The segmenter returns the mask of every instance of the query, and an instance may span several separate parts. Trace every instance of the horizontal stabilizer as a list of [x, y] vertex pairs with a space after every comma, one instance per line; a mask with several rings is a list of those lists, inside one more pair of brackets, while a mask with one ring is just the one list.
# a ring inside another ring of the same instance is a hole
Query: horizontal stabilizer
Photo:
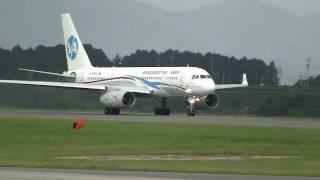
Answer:
[[50, 75], [64, 77], [71, 78], [75, 78], [75, 77], [70, 75], [64, 74], [55, 73], [42, 71], [27, 69], [20, 68], [17, 70], [23, 71], [36, 73]]

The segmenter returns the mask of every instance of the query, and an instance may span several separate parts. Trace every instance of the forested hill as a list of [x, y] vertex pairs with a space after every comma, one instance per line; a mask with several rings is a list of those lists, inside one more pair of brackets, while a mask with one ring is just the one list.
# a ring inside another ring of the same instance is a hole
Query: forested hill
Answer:
[[[234, 57], [229, 57], [218, 54], [210, 53], [203, 54], [194, 52], [186, 51], [183, 52], [171, 49], [164, 52], [149, 51], [143, 50], [138, 50], [134, 53], [123, 57], [117, 56], [111, 59], [107, 57], [103, 50], [94, 48], [93, 46], [86, 44], [85, 48], [94, 67], [109, 67], [113, 66], [122, 67], [131, 67], [142, 66], [146, 67], [159, 66], [193, 66], [203, 68], [213, 75], [214, 78], [217, 83], [239, 83], [241, 78], [242, 73], [247, 73], [250, 85], [258, 85], [263, 84], [271, 86], [278, 85], [278, 75], [276, 66], [273, 62], [268, 65], [262, 60], [258, 59], [249, 59], [245, 57], [238, 59]], [[35, 76], [30, 77], [29, 73], [17, 71], [17, 68], [24, 68], [62, 73], [67, 70], [66, 63], [65, 50], [64, 45], [59, 45], [52, 47], [39, 46], [33, 49], [23, 49], [18, 45], [11, 50], [0, 49], [0, 79], [34, 79], [39, 80], [39, 77]]]

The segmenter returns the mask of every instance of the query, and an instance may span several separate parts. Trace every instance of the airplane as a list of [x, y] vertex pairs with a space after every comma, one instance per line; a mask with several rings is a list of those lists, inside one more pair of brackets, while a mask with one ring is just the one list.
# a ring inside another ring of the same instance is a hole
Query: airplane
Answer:
[[61, 14], [67, 63], [68, 70], [62, 74], [28, 69], [20, 69], [18, 70], [57, 76], [74, 80], [70, 82], [26, 81], [12, 80], [0, 80], [0, 83], [50, 87], [56, 88], [86, 90], [99, 93], [100, 97], [100, 102], [105, 105], [104, 112], [105, 115], [120, 115], [120, 108], [130, 108], [134, 107], [137, 98], [157, 98], [161, 99], [161, 107], [154, 109], [154, 114], [159, 116], [170, 115], [170, 110], [167, 106], [167, 99], [171, 97], [182, 97], [187, 107], [187, 116], [196, 116], [196, 110], [200, 108], [206, 108], [213, 109], [217, 107], [219, 102], [219, 98], [215, 91], [222, 89], [248, 87], [247, 75], [243, 73], [242, 84], [215, 84], [213, 78], [206, 70], [195, 67], [109, 67], [93, 67], [85, 50], [69, 13]]

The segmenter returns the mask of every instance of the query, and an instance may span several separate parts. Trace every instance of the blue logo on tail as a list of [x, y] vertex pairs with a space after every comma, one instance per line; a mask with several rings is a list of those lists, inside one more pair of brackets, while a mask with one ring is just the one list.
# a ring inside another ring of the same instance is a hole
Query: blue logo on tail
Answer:
[[67, 53], [69, 57], [71, 60], [75, 60], [76, 57], [78, 52], [78, 42], [76, 38], [77, 37], [71, 36], [70, 36], [67, 43]]

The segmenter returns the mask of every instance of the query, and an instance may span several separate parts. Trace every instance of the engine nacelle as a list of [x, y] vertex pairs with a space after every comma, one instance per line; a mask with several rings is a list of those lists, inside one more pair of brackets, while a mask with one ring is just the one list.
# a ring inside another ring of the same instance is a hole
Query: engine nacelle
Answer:
[[116, 91], [112, 91], [114, 92], [108, 92], [104, 94], [100, 97], [100, 102], [106, 105], [106, 107], [111, 108], [122, 108], [126, 107], [129, 108], [134, 106], [135, 104], [136, 98], [134, 94], [130, 92]]
[[208, 108], [213, 109], [217, 107], [219, 103], [219, 97], [215, 94], [211, 94], [207, 96], [205, 96], [200, 98], [200, 101], [195, 104], [196, 107], [201, 108]]

